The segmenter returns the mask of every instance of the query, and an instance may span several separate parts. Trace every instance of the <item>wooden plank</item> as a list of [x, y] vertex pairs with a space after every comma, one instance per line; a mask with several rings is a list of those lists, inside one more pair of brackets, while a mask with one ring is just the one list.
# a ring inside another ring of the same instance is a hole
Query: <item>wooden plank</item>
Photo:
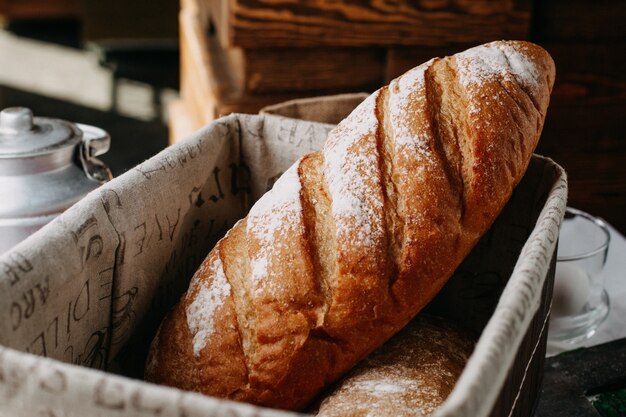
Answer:
[[184, 139], [200, 128], [203, 124], [195, 118], [193, 113], [189, 109], [186, 102], [180, 98], [169, 103], [168, 108], [169, 143], [171, 145]]
[[219, 66], [212, 65], [207, 53], [206, 46], [203, 41], [204, 34], [197, 21], [197, 15], [182, 9], [180, 16], [180, 27], [181, 35], [180, 40], [181, 62], [181, 96], [188, 104], [191, 113], [203, 124], [207, 123], [215, 119], [219, 114], [217, 103], [218, 97], [229, 96], [234, 88], [232, 78], [228, 74], [221, 71]]
[[247, 94], [239, 88], [235, 77], [230, 71], [225, 57], [217, 54], [211, 49], [198, 15], [190, 10], [184, 9], [180, 11], [181, 95], [188, 105], [191, 112], [203, 123], [207, 123], [219, 116], [233, 112], [248, 113], [257, 113], [262, 107], [302, 96], [296, 93], [287, 93], [256, 95]]
[[[242, 73], [242, 89], [247, 92], [257, 94], [283, 92], [306, 91], [322, 94], [326, 92], [363, 91], [372, 91], [384, 84], [385, 72], [385, 50], [380, 48], [274, 48], [240, 49], [236, 51], [238, 59], [230, 61], [231, 67], [235, 68], [235, 73]], [[220, 47], [216, 38], [215, 46]]]
[[[228, 35], [230, 26], [229, 22], [230, 0], [191, 0], [189, 1], [204, 2], [208, 7], [212, 26], [213, 24], [213, 29], [224, 47], [228, 47], [228, 43], [225, 41], [230, 36]], [[208, 20], [206, 21], [208, 25]]]
[[530, 0], [461, 1], [457, 2], [435, 2], [428, 0], [399, 0], [391, 2], [338, 0], [308, 1], [268, 0], [210, 0], [211, 15], [218, 17], [215, 22], [221, 43], [226, 47], [236, 46], [245, 48], [272, 47], [357, 46], [427, 45], [434, 46], [461, 43], [479, 43], [502, 38], [526, 39], [529, 33], [530, 15]]
[[80, 10], [78, 0], [0, 0], [0, 15], [4, 15], [7, 18], [39, 18], [62, 17], [74, 17], [78, 15]]
[[538, 42], [555, 41], [573, 42], [590, 41], [613, 41], [622, 42], [626, 36], [626, 8], [623, 0], [603, 0], [599, 1], [579, 0], [550, 0], [535, 2], [535, 9], [533, 19], [533, 25], [532, 38]]
[[222, 77], [222, 83], [215, 82], [216, 76], [204, 49], [200, 37], [204, 35], [196, 23], [197, 15], [184, 8], [180, 13], [179, 21], [180, 33], [181, 82], [181, 97], [188, 102], [197, 119], [207, 123], [215, 117], [214, 97], [224, 94], [222, 90], [229, 91], [232, 81], [227, 77]]
[[[211, 6], [210, 4], [212, 0], [180, 0], [180, 9], [189, 12], [198, 16], [202, 24], [204, 29], [207, 30], [208, 28], [209, 17], [212, 9], [220, 6]], [[218, 3], [222, 1], [223, 0], [219, 0]]]

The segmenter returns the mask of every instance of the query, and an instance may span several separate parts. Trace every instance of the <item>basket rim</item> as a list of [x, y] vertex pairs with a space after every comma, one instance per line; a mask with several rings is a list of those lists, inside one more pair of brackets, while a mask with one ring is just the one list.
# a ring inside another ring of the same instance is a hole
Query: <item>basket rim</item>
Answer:
[[[517, 337], [505, 337], [502, 344], [496, 346], [489, 341], [518, 329], [526, 329], [539, 304], [541, 292], [558, 237], [558, 229], [564, 214], [567, 191], [567, 183], [565, 171], [549, 158], [533, 155], [555, 170], [557, 174], [545, 204], [534, 228], [523, 249], [499, 302], [461, 376], [450, 396], [433, 415], [439, 417], [486, 416], [494, 403], [502, 385], [521, 341], [522, 332], [516, 331]], [[17, 375], [23, 375], [24, 388], [32, 395], [42, 394], [41, 404], [49, 400], [58, 405], [64, 402], [52, 393], [46, 393], [41, 382], [57, 371], [66, 370], [65, 388], [71, 387], [74, 391], [68, 393], [73, 404], [80, 404], [82, 396], [94, 396], [94, 390], [112, 391], [121, 399], [130, 402], [128, 396], [137, 394], [138, 402], [144, 395], [174, 413], [183, 408], [193, 415], [202, 413], [212, 409], [224, 413], [231, 412], [235, 415], [265, 415], [296, 416], [303, 414], [255, 406], [206, 396], [199, 394], [161, 386], [111, 373], [62, 362], [58, 360], [37, 356], [0, 345], [0, 371], [7, 370], [4, 374], [13, 378]], [[205, 131], [218, 123], [238, 123], [241, 117], [269, 117], [234, 114], [217, 120], [196, 134], [198, 138]], [[18, 405], [23, 407], [32, 405], [8, 401], [7, 407]], [[181, 141], [170, 148], [179, 149], [189, 145]], [[519, 318], [519, 308], [525, 307], [526, 314]], [[80, 415], [80, 409], [72, 411], [71, 415]], [[542, 244], [545, 239], [550, 243], [546, 246]], [[486, 380], [495, 384], [483, 384]]]
[[489, 415], [504, 384], [505, 380], [513, 365], [516, 354], [535, 314], [540, 307], [542, 292], [552, 260], [556, 253], [559, 230], [565, 212], [567, 196], [567, 176], [563, 168], [549, 158], [534, 154], [533, 158], [540, 159], [557, 174], [533, 230], [523, 247], [510, 279], [505, 287], [494, 312], [478, 340], [477, 344], [452, 392], [440, 408], [433, 413], [433, 417], [485, 417]]

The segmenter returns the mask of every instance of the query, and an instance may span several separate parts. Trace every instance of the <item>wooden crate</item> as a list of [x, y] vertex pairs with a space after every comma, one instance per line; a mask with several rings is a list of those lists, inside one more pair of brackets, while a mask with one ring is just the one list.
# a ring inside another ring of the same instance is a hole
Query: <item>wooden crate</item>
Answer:
[[183, 0], [182, 5], [185, 10], [196, 14], [207, 37], [213, 55], [220, 55], [222, 64], [226, 66], [226, 71], [233, 75], [237, 90], [251, 94], [268, 94], [286, 92], [312, 92], [319, 94], [360, 91], [372, 91], [384, 83], [386, 51], [384, 48], [349, 48], [343, 47], [279, 48], [272, 47], [247, 49], [235, 47], [224, 47], [219, 41], [214, 22], [219, 19], [217, 7], [209, 8], [211, 3], [206, 0]]
[[221, 115], [233, 112], [254, 113], [268, 105], [300, 97], [360, 91], [371, 91], [381, 86], [385, 79], [385, 50], [366, 48], [282, 48], [245, 50], [237, 48], [223, 48], [214, 33], [210, 32], [197, 1], [184, 1], [180, 17], [181, 94], [194, 118], [206, 123]]
[[262, 107], [302, 96], [296, 93], [253, 95], [241, 90], [238, 86], [237, 77], [229, 68], [228, 59], [217, 46], [217, 42], [206, 36], [198, 14], [191, 10], [183, 8], [180, 13], [180, 46], [181, 68], [181, 94], [194, 118], [204, 124], [218, 117], [232, 112], [249, 113], [257, 113]]
[[[531, 9], [529, 0], [462, 1], [454, 4], [403, 0], [387, 2], [337, 0], [313, 2], [295, 2], [284, 0], [182, 0], [195, 10], [195, 36], [203, 44], [194, 51], [195, 58], [183, 58], [183, 90], [183, 96], [205, 120], [230, 111], [254, 112], [264, 105], [294, 97], [323, 95], [342, 91], [371, 90], [434, 56], [449, 55], [477, 44], [499, 38], [529, 39], [545, 47], [554, 58], [557, 66], [557, 80], [538, 152], [551, 156], [568, 170], [571, 183], [570, 204], [604, 217], [622, 231], [626, 231], [626, 159], [626, 83], [625, 26], [626, 10], [621, 0], [607, 0], [597, 4], [584, 0], [553, 0], [534, 3], [532, 32], [529, 28]], [[382, 48], [387, 52], [357, 56], [354, 48]], [[364, 71], [355, 72], [348, 66], [351, 53]], [[214, 19], [217, 36], [206, 36], [209, 18]], [[374, 83], [380, 62], [384, 62], [384, 80]], [[324, 59], [324, 53], [334, 53], [335, 57]], [[199, 73], [210, 74], [208, 82]], [[199, 62], [212, 69], [199, 68]]]
[[210, 13], [214, 17], [220, 39], [225, 47], [257, 48], [262, 47], [377, 46], [389, 47], [399, 45], [439, 46], [454, 43], [481, 43], [501, 38], [520, 39], [528, 38], [531, 4], [530, 0], [510, 0], [439, 2], [424, 0], [400, 0], [392, 2], [368, 1], [357, 2], [347, 0], [304, 2], [265, 0], [202, 0], [209, 2]]

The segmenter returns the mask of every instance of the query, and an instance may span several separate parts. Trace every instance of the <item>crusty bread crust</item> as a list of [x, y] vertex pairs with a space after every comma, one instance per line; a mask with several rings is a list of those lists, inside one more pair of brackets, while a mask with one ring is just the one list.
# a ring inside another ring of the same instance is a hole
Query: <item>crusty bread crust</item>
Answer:
[[361, 362], [322, 399], [316, 414], [319, 417], [423, 417], [429, 415], [442, 404], [451, 392], [462, 372], [469, 357], [473, 350], [475, 342], [469, 335], [444, 319], [420, 314], [395, 336]]
[[413, 69], [371, 95], [331, 132], [323, 149], [298, 160], [208, 255], [178, 306], [165, 319], [151, 349], [145, 375], [147, 380], [207, 394], [276, 408], [301, 409], [325, 386], [333, 381], [402, 328], [434, 296], [497, 216], [525, 171], [541, 132], [555, 75], [553, 61], [543, 49], [528, 42], [493, 42], [444, 59], [435, 59]]

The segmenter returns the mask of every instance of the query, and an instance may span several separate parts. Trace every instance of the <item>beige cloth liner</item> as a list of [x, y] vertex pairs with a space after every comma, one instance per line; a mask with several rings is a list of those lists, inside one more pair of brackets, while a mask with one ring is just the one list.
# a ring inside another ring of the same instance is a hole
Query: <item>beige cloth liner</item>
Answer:
[[[215, 242], [225, 233], [300, 155], [319, 149], [332, 125], [292, 119], [269, 114], [274, 113], [331, 121], [340, 119], [365, 96], [345, 96], [315, 99], [267, 108], [262, 116], [236, 115], [224, 116], [95, 191], [65, 213], [0, 258], [0, 309], [5, 319], [0, 322], [0, 416], [238, 416], [297, 415], [217, 399], [150, 384], [97, 369], [138, 376], [150, 340], [160, 319], [186, 288], [191, 275]], [[487, 416], [509, 369], [522, 336], [536, 310], [565, 207], [567, 188], [564, 171], [550, 160], [534, 156], [529, 171], [486, 239], [478, 245], [459, 270], [459, 277], [471, 270], [473, 281], [485, 285], [480, 276], [499, 274], [508, 283], [500, 299], [485, 300], [486, 304], [497, 306], [494, 315], [489, 318], [490, 308], [476, 310], [475, 305], [460, 303], [449, 315], [465, 317], [467, 328], [485, 329], [461, 379], [436, 416]], [[517, 238], [531, 234], [525, 243]], [[523, 244], [522, 254], [514, 248]]]
[[337, 124], [351, 113], [352, 110], [370, 95], [367, 93], [349, 93], [330, 96], [323, 98], [312, 98], [296, 99], [273, 105], [267, 106], [260, 110], [260, 114], [270, 114], [295, 119], [332, 124]]

